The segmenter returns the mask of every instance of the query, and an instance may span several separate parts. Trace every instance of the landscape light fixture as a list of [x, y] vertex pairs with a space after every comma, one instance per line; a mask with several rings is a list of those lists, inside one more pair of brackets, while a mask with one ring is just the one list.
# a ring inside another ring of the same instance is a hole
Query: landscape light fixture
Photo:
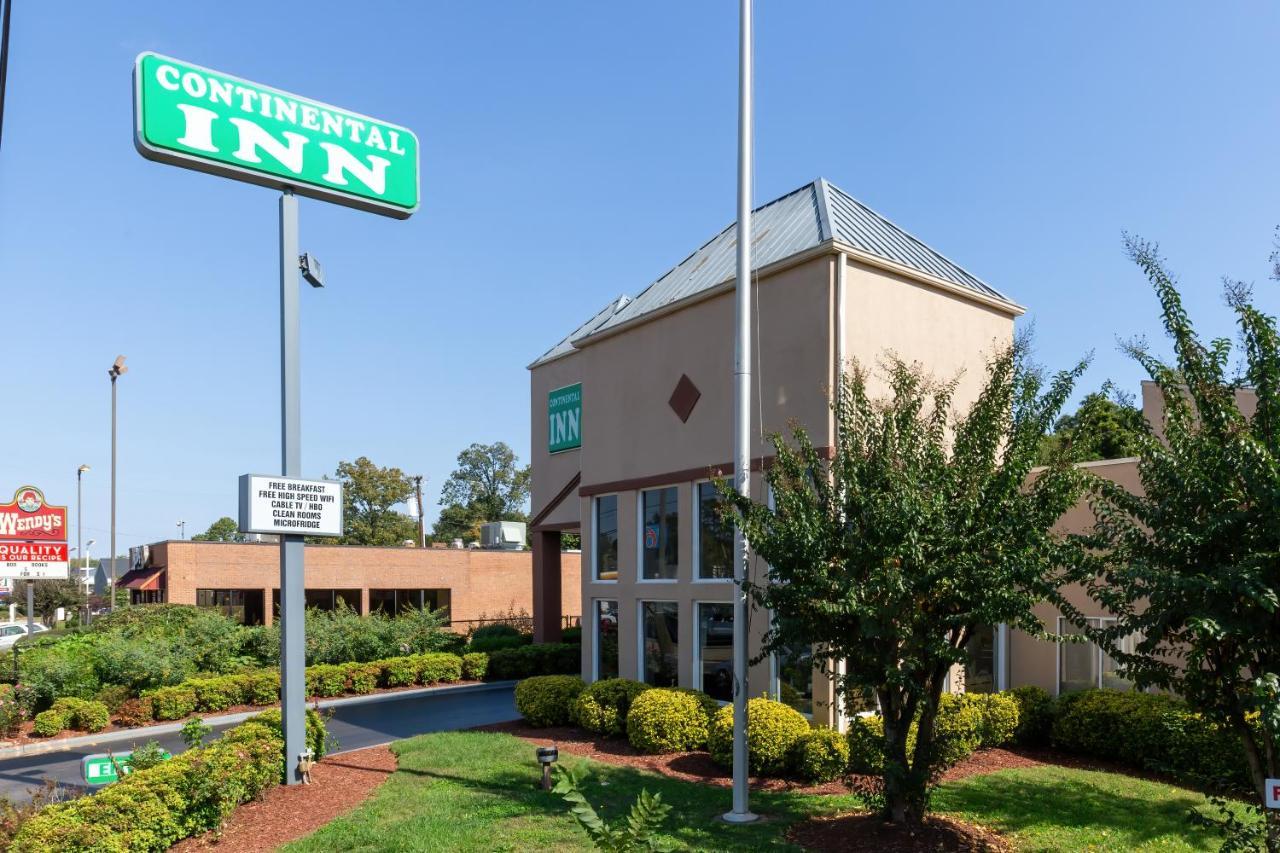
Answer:
[[304, 279], [315, 288], [324, 288], [324, 275], [322, 267], [318, 260], [309, 253], [303, 253], [299, 258], [299, 268]]
[[552, 765], [558, 760], [558, 749], [554, 746], [549, 747], [537, 747], [536, 752], [537, 760], [542, 768], [542, 780], [541, 785], [543, 790], [547, 791], [551, 790], [552, 786], [550, 774]]

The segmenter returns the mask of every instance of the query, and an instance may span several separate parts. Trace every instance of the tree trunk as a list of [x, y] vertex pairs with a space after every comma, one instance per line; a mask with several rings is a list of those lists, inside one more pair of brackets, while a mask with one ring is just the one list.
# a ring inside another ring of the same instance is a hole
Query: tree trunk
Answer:
[[907, 753], [907, 742], [914, 713], [913, 703], [903, 702], [901, 696], [882, 695], [881, 700], [885, 739], [884, 746], [885, 757], [883, 775], [885, 807], [885, 817], [897, 824], [918, 825], [922, 823], [927, 810], [927, 768], [922, 772], [910, 766]]

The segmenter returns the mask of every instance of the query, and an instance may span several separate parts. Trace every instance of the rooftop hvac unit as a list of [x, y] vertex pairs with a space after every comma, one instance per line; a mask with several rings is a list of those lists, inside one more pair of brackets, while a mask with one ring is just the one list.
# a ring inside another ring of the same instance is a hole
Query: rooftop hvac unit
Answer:
[[526, 526], [524, 522], [501, 521], [482, 524], [480, 528], [481, 538], [481, 547], [487, 549], [524, 550], [526, 540]]

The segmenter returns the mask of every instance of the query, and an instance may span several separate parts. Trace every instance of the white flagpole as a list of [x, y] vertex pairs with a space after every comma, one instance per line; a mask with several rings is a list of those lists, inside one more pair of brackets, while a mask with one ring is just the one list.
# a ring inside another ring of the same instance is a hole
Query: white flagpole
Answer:
[[[740, 67], [738, 145], [738, 199], [734, 429], [735, 488], [739, 494], [750, 497], [751, 421], [751, 250], [753, 95], [752, 26], [752, 0], [740, 0]], [[735, 529], [734, 565], [735, 593], [733, 617], [733, 697], [734, 719], [732, 761], [732, 810], [722, 818], [730, 823], [745, 823], [758, 819], [749, 809], [747, 723], [747, 671], [748, 667], [747, 604], [744, 588], [748, 566], [748, 544], [741, 529]]]

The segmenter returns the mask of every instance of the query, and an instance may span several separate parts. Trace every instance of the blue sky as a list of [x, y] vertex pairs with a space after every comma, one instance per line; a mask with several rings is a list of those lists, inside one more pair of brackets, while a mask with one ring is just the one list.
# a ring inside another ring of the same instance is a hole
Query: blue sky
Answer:
[[[135, 54], [150, 49], [412, 127], [422, 140], [423, 207], [403, 223], [302, 199], [302, 245], [323, 260], [331, 286], [303, 293], [303, 471], [317, 477], [359, 454], [427, 476], [431, 507], [458, 451], [472, 441], [507, 441], [528, 459], [528, 362], [614, 295], [637, 292], [734, 218], [737, 5], [726, 1], [625, 3], [542, 1], [538, 3], [16, 3], [0, 174], [0, 302], [7, 353], [0, 386], [10, 414], [0, 424], [0, 494], [28, 481], [44, 487], [51, 501], [74, 504], [75, 467], [88, 462], [84, 528], [105, 555], [109, 461], [109, 364], [124, 352], [131, 370], [120, 383], [119, 546], [172, 537], [181, 518], [190, 534], [235, 511], [237, 475], [278, 470], [279, 448], [276, 193], [143, 160], [131, 146], [130, 72]], [[1231, 333], [1218, 279], [1224, 275], [1257, 282], [1261, 305], [1276, 310], [1276, 285], [1266, 279], [1280, 188], [1274, 145], [1280, 130], [1280, 57], [1274, 49], [1280, 11], [1273, 3], [873, 3], [759, 1], [757, 5], [757, 202], [765, 202], [821, 174], [1030, 308], [1042, 362], [1057, 368], [1094, 349], [1086, 390], [1110, 378], [1135, 391], [1141, 373], [1115, 350], [1116, 337], [1159, 336], [1152, 294], [1120, 249], [1124, 228], [1159, 241], [1182, 279], [1190, 308], [1206, 333]]]

